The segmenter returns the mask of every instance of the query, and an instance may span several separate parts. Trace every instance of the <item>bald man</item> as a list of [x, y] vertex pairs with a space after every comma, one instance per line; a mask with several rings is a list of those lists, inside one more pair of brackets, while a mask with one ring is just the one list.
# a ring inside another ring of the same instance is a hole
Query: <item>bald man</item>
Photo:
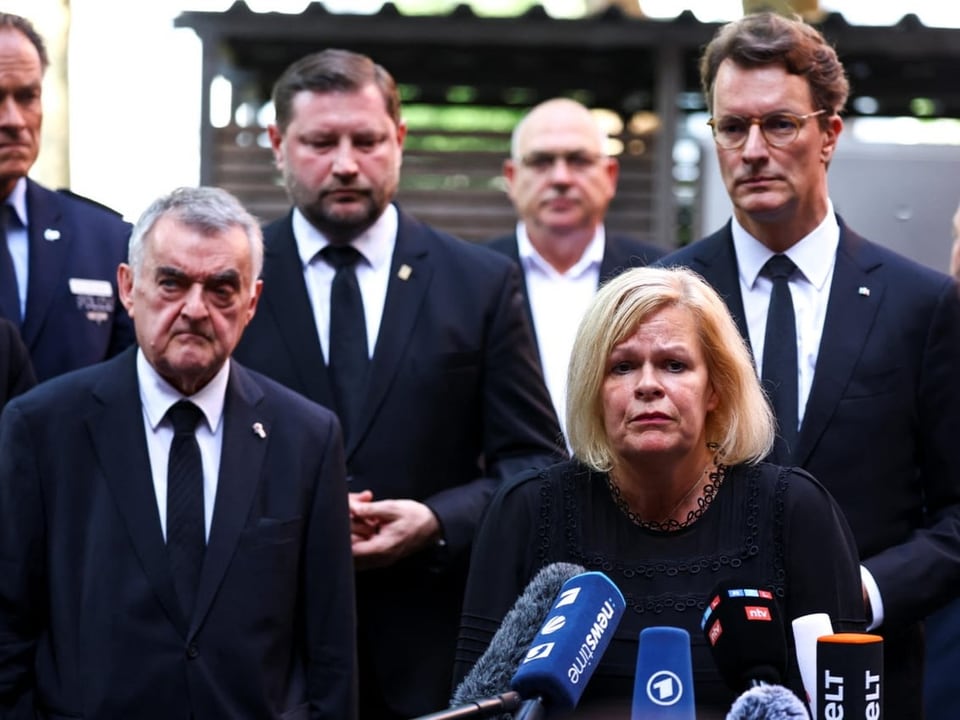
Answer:
[[628, 268], [650, 264], [664, 254], [661, 249], [623, 236], [607, 235], [603, 220], [616, 191], [619, 168], [618, 160], [606, 154], [606, 135], [591, 112], [580, 103], [564, 98], [554, 98], [537, 105], [514, 127], [510, 158], [504, 161], [503, 172], [509, 195], [519, 217], [515, 233], [489, 241], [489, 246], [517, 261], [523, 271], [525, 299], [535, 333], [544, 376], [561, 425], [565, 428], [566, 371], [575, 332], [583, 313], [600, 283]]

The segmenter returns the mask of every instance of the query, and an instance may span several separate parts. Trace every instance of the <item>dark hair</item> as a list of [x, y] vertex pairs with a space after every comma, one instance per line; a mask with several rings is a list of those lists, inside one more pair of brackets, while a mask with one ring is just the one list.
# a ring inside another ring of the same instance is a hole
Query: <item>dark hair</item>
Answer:
[[836, 52], [819, 31], [806, 23], [798, 16], [791, 18], [769, 12], [764, 12], [746, 16], [721, 27], [705, 49], [700, 61], [700, 77], [709, 112], [713, 109], [713, 88], [719, 66], [727, 59], [748, 68], [777, 64], [782, 65], [788, 73], [804, 77], [808, 82], [816, 110], [823, 109], [830, 115], [841, 113], [849, 94], [849, 84]]
[[275, 108], [277, 128], [284, 132], [292, 117], [292, 103], [295, 95], [302, 91], [322, 93], [341, 91], [357, 91], [372, 83], [379, 89], [383, 97], [387, 112], [396, 125], [400, 123], [400, 100], [395, 81], [388, 71], [364, 55], [341, 49], [329, 49], [301, 58], [288, 67], [273, 86], [272, 98]]
[[30, 21], [23, 17], [12, 13], [0, 12], [0, 30], [7, 29], [12, 29], [21, 32], [34, 45], [39, 57], [42, 71], [46, 71], [49, 64], [49, 58], [43, 38], [38, 33]]

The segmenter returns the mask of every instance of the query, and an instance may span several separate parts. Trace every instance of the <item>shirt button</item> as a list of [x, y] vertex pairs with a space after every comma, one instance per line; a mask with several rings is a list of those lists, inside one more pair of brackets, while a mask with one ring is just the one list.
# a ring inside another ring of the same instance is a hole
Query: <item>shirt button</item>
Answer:
[[186, 650], [186, 654], [188, 659], [196, 659], [199, 655], [199, 649], [195, 644], [191, 643]]

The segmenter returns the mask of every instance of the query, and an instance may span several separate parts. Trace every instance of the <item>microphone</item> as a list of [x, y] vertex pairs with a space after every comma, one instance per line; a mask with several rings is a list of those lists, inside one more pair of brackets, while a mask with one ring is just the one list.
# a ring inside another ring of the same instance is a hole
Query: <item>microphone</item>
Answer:
[[701, 627], [720, 673], [727, 685], [736, 692], [764, 683], [775, 685], [782, 684], [787, 668], [787, 644], [785, 631], [773, 593], [764, 589], [734, 587], [722, 582], [709, 597], [708, 604], [701, 621]]
[[883, 663], [883, 638], [878, 635], [863, 633], [839, 633], [820, 637], [817, 642], [817, 676], [819, 683], [817, 690], [817, 703], [818, 715], [822, 718], [867, 718], [878, 720], [882, 719], [883, 695], [882, 671]]
[[763, 684], [751, 688], [739, 696], [726, 716], [726, 720], [808, 720], [807, 711], [800, 699], [790, 690], [780, 685], [769, 685]]
[[[554, 563], [542, 567], [529, 583], [505, 616], [486, 650], [456, 688], [451, 699], [451, 707], [473, 702], [479, 699], [511, 694], [510, 681], [524, 657], [538, 630], [550, 611], [565, 582], [571, 578], [586, 572], [585, 567], [570, 563]], [[519, 706], [519, 695], [516, 706], [506, 711], [511, 712]], [[471, 717], [487, 717], [482, 714]]]
[[695, 720], [696, 716], [689, 632], [682, 628], [654, 626], [640, 631], [631, 720]]
[[819, 637], [833, 634], [832, 624], [829, 615], [825, 613], [814, 613], [795, 618], [792, 622], [792, 626], [798, 664], [801, 678], [812, 720], [817, 720], [817, 641]]
[[518, 717], [530, 720], [551, 714], [572, 710], [577, 704], [624, 615], [625, 601], [618, 587], [602, 572], [584, 572], [565, 582], [552, 609], [533, 641], [511, 682], [511, 687], [524, 698], [533, 701], [525, 705]]

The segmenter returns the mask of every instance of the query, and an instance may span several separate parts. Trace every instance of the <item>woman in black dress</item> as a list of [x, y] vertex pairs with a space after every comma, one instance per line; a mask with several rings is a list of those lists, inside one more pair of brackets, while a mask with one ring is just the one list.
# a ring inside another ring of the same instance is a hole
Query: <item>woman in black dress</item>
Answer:
[[484, 651], [507, 611], [540, 567], [563, 560], [606, 573], [626, 596], [627, 612], [578, 705], [575, 717], [627, 717], [633, 693], [639, 631], [650, 626], [677, 626], [690, 632], [696, 703], [701, 716], [726, 714], [738, 692], [723, 683], [699, 626], [710, 592], [722, 581], [770, 591], [776, 598], [788, 636], [788, 667], [784, 683], [803, 697], [789, 626], [792, 618], [815, 612], [829, 613], [835, 631], [858, 631], [864, 627], [857, 549], [841, 512], [827, 491], [805, 471], [763, 463], [774, 439], [774, 422], [748, 351], [722, 300], [698, 275], [686, 269], [635, 268], [602, 287], [580, 325], [569, 368], [567, 422], [573, 460], [505, 482], [491, 502], [475, 542], [462, 618], [455, 677], [461, 679]]

